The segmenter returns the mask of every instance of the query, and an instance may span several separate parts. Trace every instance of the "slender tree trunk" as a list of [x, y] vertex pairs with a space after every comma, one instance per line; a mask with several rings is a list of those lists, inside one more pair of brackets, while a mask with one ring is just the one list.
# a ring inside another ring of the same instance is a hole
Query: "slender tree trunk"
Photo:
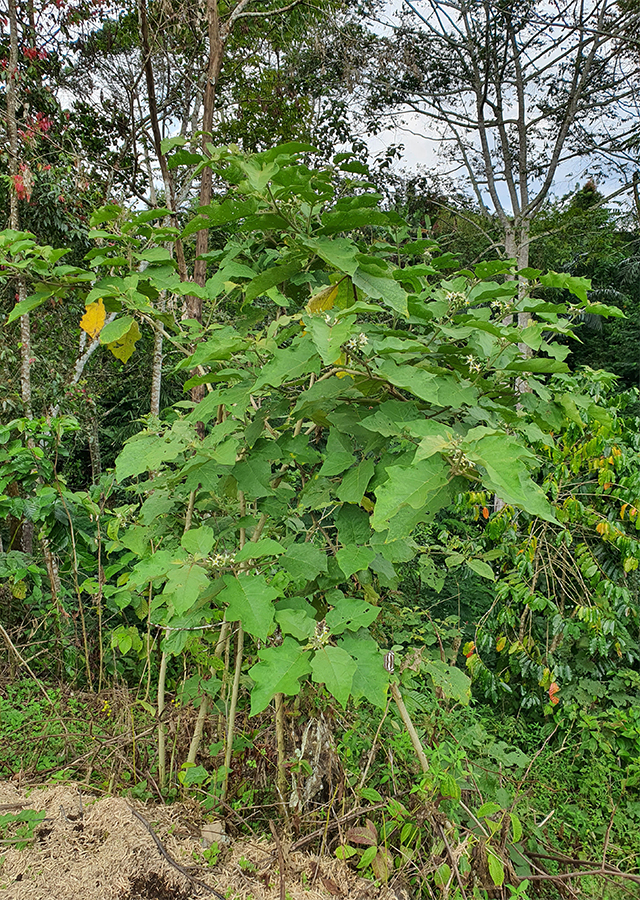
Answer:
[[[163, 337], [162, 330], [156, 326], [154, 337], [154, 343], [152, 364], [150, 412], [152, 416], [159, 417], [160, 413], [160, 400], [162, 380], [163, 352]], [[164, 311], [166, 304], [164, 297], [159, 300], [159, 308]]]
[[[203, 101], [202, 132], [202, 147], [204, 152], [212, 130], [217, 87], [224, 58], [224, 43], [221, 33], [217, 0], [207, 0], [207, 21], [209, 44], [209, 55]], [[209, 249], [209, 229], [205, 228], [196, 233], [196, 259], [194, 265], [193, 281], [202, 287], [206, 284], [207, 262], [203, 257]], [[202, 172], [199, 194], [199, 206], [203, 207], [211, 204], [213, 180], [211, 167], [206, 166]], [[202, 324], [202, 299], [194, 295], [184, 297], [183, 318], [193, 319]], [[191, 390], [191, 399], [197, 403], [203, 399], [205, 392], [205, 385], [195, 385]]]
[[101, 456], [99, 432], [97, 417], [94, 413], [89, 421], [87, 431], [87, 439], [90, 457], [92, 473], [92, 483], [96, 484], [100, 477], [101, 473]]
[[[19, 173], [19, 147], [17, 121], [18, 91], [18, 13], [16, 0], [8, 0], [10, 39], [9, 63], [7, 73], [7, 128], [9, 143], [9, 169], [10, 183], [9, 188], [10, 208], [9, 225], [12, 230], [19, 231], [20, 226], [17, 184]], [[31, 368], [32, 360], [30, 323], [29, 314], [20, 317], [20, 373], [21, 395], [24, 415], [28, 418], [32, 418]], [[33, 523], [24, 521], [21, 531], [21, 550], [31, 555], [33, 547]], [[18, 275], [16, 287], [16, 300], [21, 303], [26, 297], [26, 283], [24, 277]]]

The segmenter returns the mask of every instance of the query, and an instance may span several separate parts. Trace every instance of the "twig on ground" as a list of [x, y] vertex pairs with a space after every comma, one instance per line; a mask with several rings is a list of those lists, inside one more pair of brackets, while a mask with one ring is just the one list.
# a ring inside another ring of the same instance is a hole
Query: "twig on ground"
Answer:
[[221, 900], [226, 900], [225, 896], [214, 888], [202, 881], [194, 877], [187, 868], [183, 866], [171, 857], [149, 823], [145, 820], [143, 816], [135, 810], [133, 806], [127, 804], [132, 814], [137, 818], [150, 834], [161, 854], [170, 865], [190, 880], [192, 884], [202, 888], [208, 892], [214, 895]]
[[335, 828], [366, 813], [370, 813], [387, 806], [387, 800], [380, 803], [366, 807], [361, 807], [339, 818], [334, 820], [321, 828], [302, 838], [297, 841], [290, 847], [290, 851], [294, 852], [302, 848], [316, 839], [324, 836], [329, 828]]
[[461, 893], [462, 900], [466, 900], [466, 895], [460, 872], [455, 858], [448, 841], [444, 830], [441, 824], [437, 822], [437, 826], [445, 846], [449, 860]]

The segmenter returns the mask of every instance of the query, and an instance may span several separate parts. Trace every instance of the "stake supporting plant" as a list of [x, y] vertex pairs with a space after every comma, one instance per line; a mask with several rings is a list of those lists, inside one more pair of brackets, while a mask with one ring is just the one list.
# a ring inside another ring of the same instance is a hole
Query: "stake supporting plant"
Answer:
[[397, 683], [392, 681], [390, 685], [391, 694], [397, 706], [400, 715], [410, 737], [411, 742], [423, 773], [426, 774], [429, 770], [429, 765], [420, 738], [407, 710]]
[[222, 799], [226, 800], [233, 747], [233, 743], [239, 686], [243, 658], [244, 638], [244, 630], [239, 623], [238, 628], [236, 646], [236, 655], [234, 677], [228, 715], [224, 767], [225, 765], [225, 772], [222, 793]]

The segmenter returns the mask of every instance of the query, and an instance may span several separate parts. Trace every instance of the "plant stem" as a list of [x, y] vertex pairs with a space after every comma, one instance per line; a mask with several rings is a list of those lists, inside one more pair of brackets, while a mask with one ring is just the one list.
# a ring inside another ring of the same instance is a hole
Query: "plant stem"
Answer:
[[429, 770], [428, 762], [417, 731], [410, 717], [403, 700], [397, 683], [391, 682], [390, 687], [391, 693], [410, 738], [414, 749], [422, 770], [426, 774]]
[[288, 813], [286, 803], [287, 777], [286, 770], [286, 753], [285, 732], [284, 725], [285, 721], [284, 696], [281, 692], [275, 695], [275, 707], [276, 715], [275, 719], [277, 751], [277, 779], [276, 783], [277, 789], [283, 808], [284, 817], [288, 820]]
[[167, 654], [164, 650], [162, 653], [158, 681], [157, 705], [158, 725], [158, 773], [160, 788], [164, 789], [166, 782], [166, 740], [165, 725], [162, 719], [162, 714], [165, 708], [165, 694], [167, 663], [168, 658]]
[[196, 492], [194, 490], [190, 492], [188, 504], [185, 519], [184, 531], [182, 532], [185, 534], [190, 530], [191, 526], [194, 508], [195, 500], [195, 496]]
[[362, 789], [365, 783], [368, 772], [375, 755], [377, 743], [381, 730], [388, 713], [391, 700], [391, 698], [389, 698], [382, 718], [378, 726], [368, 757], [366, 765], [361, 777], [359, 785], [359, 789]]
[[235, 719], [241, 671], [243, 659], [244, 632], [241, 624], [238, 629], [236, 649], [236, 659], [234, 677], [228, 717], [225, 753], [225, 771], [224, 782], [222, 792], [222, 799], [226, 800], [228, 787], [229, 769], [230, 771], [235, 725]]
[[201, 741], [205, 723], [209, 709], [209, 697], [204, 693], [202, 696], [197, 718], [187, 758], [187, 763], [194, 764], [199, 748]]

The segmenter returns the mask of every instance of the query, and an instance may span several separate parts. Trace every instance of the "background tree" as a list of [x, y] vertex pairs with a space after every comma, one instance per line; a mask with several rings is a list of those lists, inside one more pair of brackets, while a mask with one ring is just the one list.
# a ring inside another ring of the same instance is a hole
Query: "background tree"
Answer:
[[625, 36], [636, 22], [637, 12], [626, 12], [610, 0], [597, 0], [591, 3], [570, 2], [560, 9], [536, 2], [526, 4], [428, 0], [405, 5], [395, 34], [381, 43], [381, 54], [372, 73], [368, 110], [372, 129], [379, 130], [387, 119], [417, 127], [425, 138], [435, 142], [454, 172], [461, 173], [486, 217], [497, 216], [502, 229], [501, 244], [507, 257], [516, 259], [520, 269], [528, 265], [531, 226], [561, 174], [572, 161], [586, 160], [596, 168], [598, 155], [619, 145], [636, 127], [622, 109], [635, 90], [637, 63], [621, 52]]

